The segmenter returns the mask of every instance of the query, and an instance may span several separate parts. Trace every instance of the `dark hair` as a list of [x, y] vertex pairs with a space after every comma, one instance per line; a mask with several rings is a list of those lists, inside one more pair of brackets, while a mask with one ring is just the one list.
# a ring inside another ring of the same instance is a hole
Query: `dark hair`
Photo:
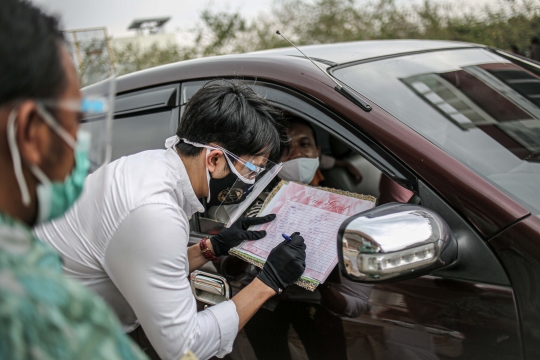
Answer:
[[[250, 87], [240, 81], [234, 80], [220, 80], [208, 83], [189, 100], [177, 131], [177, 136], [193, 142], [204, 144], [214, 143], [239, 156], [249, 155], [254, 156], [266, 155], [272, 162], [279, 162], [284, 152], [288, 150], [288, 140], [286, 132], [286, 123], [281, 112], [255, 93]], [[177, 146], [178, 150], [185, 156], [197, 156], [204, 149], [181, 142]]]
[[535, 44], [539, 43], [539, 41], [538, 37], [534, 36], [536, 37], [534, 37], [531, 39], [531, 43]]
[[0, 105], [13, 100], [29, 98], [53, 98], [59, 95], [65, 89], [66, 75], [61, 59], [60, 45], [65, 41], [59, 29], [58, 19], [48, 15], [27, 0], [2, 0], [0, 14]]
[[310, 128], [312, 132], [313, 137], [315, 142], [315, 145], [318, 146], [318, 142], [315, 129], [314, 127], [309, 121], [305, 120], [302, 118], [294, 116], [288, 119], [289, 123], [289, 127], [293, 124], [297, 124], [304, 125]]

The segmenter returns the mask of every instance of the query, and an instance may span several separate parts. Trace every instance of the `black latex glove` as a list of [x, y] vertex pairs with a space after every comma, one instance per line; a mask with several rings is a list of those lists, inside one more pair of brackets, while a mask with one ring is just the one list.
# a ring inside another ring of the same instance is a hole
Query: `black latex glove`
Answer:
[[278, 245], [271, 251], [263, 268], [257, 277], [264, 283], [273, 289], [279, 294], [287, 287], [292, 284], [301, 277], [305, 270], [306, 248], [303, 237], [299, 235], [292, 237], [290, 242], [286, 240]]
[[218, 234], [210, 238], [215, 256], [219, 256], [227, 254], [230, 249], [238, 245], [245, 240], [257, 240], [266, 236], [266, 231], [248, 231], [249, 226], [267, 223], [274, 220], [276, 216], [275, 214], [270, 214], [263, 217], [241, 217], [234, 223], [230, 227], [223, 230]]

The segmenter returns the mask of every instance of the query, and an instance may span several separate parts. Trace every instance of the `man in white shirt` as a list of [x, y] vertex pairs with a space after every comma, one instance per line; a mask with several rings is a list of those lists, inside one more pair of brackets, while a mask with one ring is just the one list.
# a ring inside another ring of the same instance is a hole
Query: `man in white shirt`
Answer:
[[[166, 140], [166, 150], [152, 150], [119, 159], [86, 178], [84, 195], [65, 217], [36, 230], [37, 236], [57, 249], [62, 256], [66, 273], [82, 282], [106, 300], [117, 313], [127, 333], [141, 324], [152, 345], [162, 359], [178, 359], [190, 349], [202, 360], [216, 355], [222, 357], [231, 351], [236, 334], [262, 305], [268, 299], [298, 279], [305, 269], [305, 245], [302, 237], [298, 236], [277, 246], [272, 252], [259, 276], [232, 299], [197, 313], [188, 278], [189, 273], [247, 239], [260, 239], [267, 234], [263, 231], [247, 231], [248, 226], [272, 221], [276, 215], [259, 218], [242, 218], [216, 236], [188, 248], [189, 232], [189, 217], [204, 210], [198, 199], [206, 196], [208, 204], [232, 203], [244, 200], [244, 196], [228, 198], [227, 193], [237, 181], [250, 185], [263, 170], [266, 162], [279, 160], [288, 146], [286, 131], [278, 112], [248, 87], [236, 82], [223, 81], [205, 86], [188, 103], [176, 136]], [[89, 235], [81, 224], [95, 216], [99, 216], [101, 226]], [[98, 214], [93, 213], [96, 198], [104, 199]]]

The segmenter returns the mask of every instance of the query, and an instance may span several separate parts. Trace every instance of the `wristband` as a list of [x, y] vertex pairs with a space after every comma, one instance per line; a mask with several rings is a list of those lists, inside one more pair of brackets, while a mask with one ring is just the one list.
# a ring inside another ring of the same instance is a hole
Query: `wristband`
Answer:
[[206, 259], [215, 263], [217, 263], [220, 261], [214, 253], [213, 251], [208, 248], [206, 242], [206, 241], [210, 238], [206, 237], [199, 242], [199, 246], [202, 254]]

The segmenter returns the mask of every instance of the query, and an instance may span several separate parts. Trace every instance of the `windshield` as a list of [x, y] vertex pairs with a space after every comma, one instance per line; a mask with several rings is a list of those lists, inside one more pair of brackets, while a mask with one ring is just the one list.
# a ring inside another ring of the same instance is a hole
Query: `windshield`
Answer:
[[336, 69], [333, 75], [403, 122], [446, 152], [503, 191], [534, 213], [540, 214], [540, 76], [485, 49], [465, 49], [419, 54], [355, 65]]

